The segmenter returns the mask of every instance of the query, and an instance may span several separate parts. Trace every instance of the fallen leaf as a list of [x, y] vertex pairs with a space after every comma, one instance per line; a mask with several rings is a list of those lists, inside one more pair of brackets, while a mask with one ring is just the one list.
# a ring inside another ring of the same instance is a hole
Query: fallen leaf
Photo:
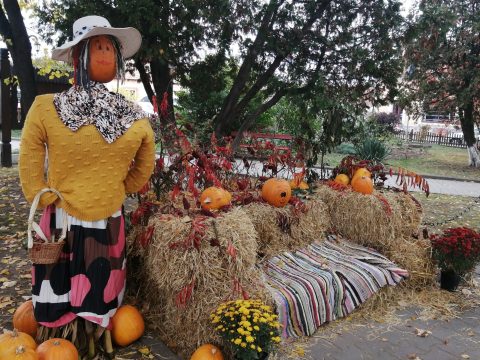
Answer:
[[387, 338], [383, 338], [381, 339], [383, 342], [387, 342], [389, 340]]
[[150, 353], [150, 349], [147, 347], [142, 347], [137, 350], [143, 355], [149, 355]]
[[420, 337], [426, 337], [433, 333], [431, 331], [417, 328], [415, 330], [416, 335]]
[[466, 354], [463, 354], [461, 355], [462, 359], [470, 359], [470, 356]]

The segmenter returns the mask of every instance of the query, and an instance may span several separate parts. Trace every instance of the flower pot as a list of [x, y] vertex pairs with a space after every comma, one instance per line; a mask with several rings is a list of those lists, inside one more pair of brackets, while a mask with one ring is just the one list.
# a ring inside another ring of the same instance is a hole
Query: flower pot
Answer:
[[441, 289], [444, 289], [450, 291], [455, 291], [457, 288], [460, 282], [461, 278], [458, 273], [451, 269], [447, 269], [449, 270], [442, 270], [441, 272], [440, 281], [440, 285]]

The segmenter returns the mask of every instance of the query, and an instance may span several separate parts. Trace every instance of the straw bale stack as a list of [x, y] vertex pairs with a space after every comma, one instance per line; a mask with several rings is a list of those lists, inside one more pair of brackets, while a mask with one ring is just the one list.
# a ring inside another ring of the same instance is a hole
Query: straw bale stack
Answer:
[[[153, 238], [144, 255], [141, 274], [142, 284], [148, 284], [147, 288], [141, 289], [141, 296], [149, 308], [148, 315], [152, 323], [158, 324], [158, 330], [162, 339], [167, 345], [187, 359], [197, 346], [207, 342], [214, 343], [221, 342], [210, 323], [209, 315], [219, 304], [227, 300], [242, 298], [242, 290], [246, 291], [251, 298], [259, 298], [271, 304], [272, 300], [260, 277], [260, 273], [255, 266], [257, 258], [257, 233], [250, 219], [242, 209], [235, 208], [219, 217], [205, 219], [206, 231], [199, 249], [171, 248], [170, 245], [186, 238], [191, 231], [192, 223], [189, 217], [181, 218], [167, 215], [153, 216], [148, 225], [155, 227]], [[178, 295], [193, 283], [191, 297], [183, 304], [178, 303]]]
[[[407, 286], [414, 287], [422, 287], [434, 281], [434, 268], [431, 258], [431, 249], [429, 241], [424, 239], [414, 239], [412, 235], [418, 237], [422, 216], [421, 207], [414, 201], [410, 195], [399, 192], [384, 191], [380, 192], [375, 190], [373, 195], [364, 195], [348, 189], [344, 191], [336, 191], [321, 183], [316, 190], [316, 196], [327, 204], [332, 221], [333, 228], [345, 237], [364, 246], [372, 247], [402, 267], [408, 270], [411, 276]], [[387, 201], [388, 205], [383, 200]]]
[[252, 203], [244, 207], [244, 209], [250, 218], [258, 234], [259, 246], [258, 251], [261, 256], [274, 256], [286, 251], [293, 251], [299, 249], [308, 245], [315, 241], [319, 241], [325, 238], [325, 233], [331, 226], [331, 222], [328, 208], [324, 202], [318, 199], [306, 202], [306, 212], [295, 210], [291, 204], [283, 208], [277, 208], [264, 203]]

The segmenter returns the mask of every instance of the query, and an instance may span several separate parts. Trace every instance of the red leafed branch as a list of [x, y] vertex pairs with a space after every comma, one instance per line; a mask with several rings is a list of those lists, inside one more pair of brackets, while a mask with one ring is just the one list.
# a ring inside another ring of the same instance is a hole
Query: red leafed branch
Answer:
[[229, 256], [231, 256], [234, 261], [236, 259], [236, 255], [237, 251], [235, 247], [231, 241], [229, 239], [228, 241], [227, 252]]
[[193, 278], [190, 283], [185, 286], [176, 296], [175, 298], [175, 302], [176, 306], [180, 308], [184, 308], [190, 299], [193, 294], [193, 292], [195, 285], [195, 278]]
[[206, 232], [207, 224], [205, 224], [206, 216], [198, 215], [192, 219], [191, 225], [191, 229], [187, 237], [183, 240], [170, 244], [170, 248], [174, 249], [175, 248], [181, 248], [187, 250], [194, 248], [198, 250], [200, 249], [201, 243], [205, 236]]
[[349, 187], [346, 185], [339, 183], [336, 182], [332, 180], [328, 180], [325, 184], [334, 190], [342, 192], [349, 190]]
[[299, 215], [301, 213], [306, 213], [308, 210], [308, 208], [304, 202], [300, 199], [298, 197], [292, 196], [289, 201], [289, 205], [290, 203], [293, 207], [292, 211], [295, 215]]
[[144, 248], [146, 248], [149, 244], [152, 237], [155, 229], [154, 226], [148, 226], [145, 231], [144, 231], [138, 235], [137, 236], [136, 241]]
[[[428, 197], [430, 193], [428, 181], [420, 175], [416, 174], [416, 173], [400, 167], [398, 169], [396, 180], [396, 184], [401, 187], [404, 192], [407, 193], [409, 188], [418, 188], [425, 192], [426, 196]], [[393, 170], [394, 169], [390, 168], [390, 174], [393, 175]]]
[[388, 216], [391, 216], [393, 212], [391, 206], [386, 198], [380, 194], [375, 194], [375, 197], [380, 201], [385, 212]]
[[248, 293], [243, 287], [240, 282], [238, 278], [234, 277], [233, 280], [233, 295], [240, 294], [238, 293], [242, 294], [242, 296], [244, 300], [248, 300], [249, 299], [249, 295]]

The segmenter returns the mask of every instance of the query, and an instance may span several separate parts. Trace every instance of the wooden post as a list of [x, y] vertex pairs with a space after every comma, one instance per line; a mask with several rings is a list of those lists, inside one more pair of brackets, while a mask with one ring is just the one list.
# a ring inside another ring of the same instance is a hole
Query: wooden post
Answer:
[[1, 167], [12, 167], [11, 133], [12, 126], [11, 102], [10, 85], [5, 85], [5, 80], [11, 77], [10, 64], [7, 49], [2, 48], [0, 51], [0, 82], [1, 80], [0, 89], [0, 111], [2, 136]]

